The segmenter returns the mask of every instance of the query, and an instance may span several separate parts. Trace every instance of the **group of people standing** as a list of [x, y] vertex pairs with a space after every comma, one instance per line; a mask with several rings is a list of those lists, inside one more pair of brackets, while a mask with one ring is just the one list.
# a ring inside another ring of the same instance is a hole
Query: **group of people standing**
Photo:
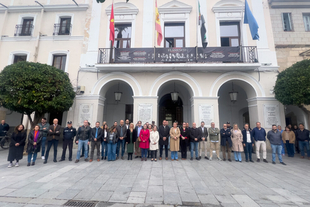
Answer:
[[[261, 127], [261, 123], [257, 121], [255, 129], [251, 129], [246, 123], [241, 131], [236, 123], [231, 127], [229, 122], [223, 125], [222, 129], [216, 128], [213, 121], [210, 128], [205, 127], [203, 120], [198, 128], [194, 122], [190, 128], [185, 121], [180, 128], [177, 122], [174, 122], [172, 127], [168, 127], [168, 121], [164, 120], [162, 125], [158, 127], [153, 122], [152, 124], [139, 122], [135, 125], [128, 120], [117, 123], [116, 121], [110, 129], [105, 122], [100, 127], [100, 122], [96, 122], [95, 127], [91, 128], [89, 123], [86, 119], [83, 124], [77, 130], [73, 127], [71, 121], [67, 123], [67, 127], [63, 131], [63, 151], [60, 161], [65, 161], [67, 147], [69, 150], [69, 161], [72, 161], [72, 152], [73, 144], [76, 143], [78, 147], [75, 163], [79, 163], [81, 156], [86, 161], [92, 162], [94, 158], [95, 149], [97, 161], [103, 160], [114, 161], [118, 159], [124, 159], [124, 154], [126, 150], [128, 154], [128, 160], [132, 160], [135, 152], [135, 158], [141, 158], [141, 161], [146, 161], [150, 157], [152, 161], [157, 161], [157, 152], [159, 149], [159, 160], [163, 160], [163, 152], [166, 160], [168, 160], [168, 149], [170, 148], [172, 161], [179, 160], [178, 153], [180, 150], [182, 161], [187, 159], [188, 146], [190, 149], [190, 160], [194, 160], [194, 152], [196, 160], [200, 160], [204, 153], [204, 158], [211, 161], [215, 150], [218, 161], [232, 161], [231, 156], [233, 150], [235, 162], [242, 162], [241, 152], [245, 153], [246, 162], [254, 162], [252, 158], [252, 152], [254, 145], [256, 149], [257, 162], [260, 162], [260, 149], [263, 153], [263, 162], [267, 163], [266, 138], [270, 141], [272, 152], [272, 162], [274, 165], [277, 154], [281, 164], [286, 165], [282, 159], [285, 145], [289, 157], [293, 157], [295, 152], [295, 140], [299, 140], [299, 147], [301, 154], [301, 158], [305, 158], [305, 153], [304, 148], [306, 148], [308, 159], [310, 159], [309, 138], [309, 131], [305, 129], [303, 124], [299, 124], [299, 129], [294, 132], [288, 125], [283, 132], [279, 126], [274, 125], [268, 133]], [[60, 133], [61, 127], [58, 123], [58, 119], [53, 119], [53, 125], [49, 125], [44, 117], [40, 124], [36, 125], [30, 132], [27, 139], [27, 135], [23, 125], [18, 125], [12, 134], [8, 158], [10, 163], [8, 167], [12, 167], [14, 159], [16, 161], [15, 166], [19, 166], [19, 162], [23, 157], [23, 152], [27, 140], [28, 166], [35, 165], [37, 155], [41, 150], [41, 156], [46, 165], [51, 147], [54, 146], [54, 153], [53, 162], [57, 162], [57, 149], [60, 138]], [[91, 145], [90, 156], [88, 160], [89, 149]], [[220, 156], [220, 147], [222, 150], [222, 159]], [[46, 140], [47, 142], [47, 148], [45, 152]]]

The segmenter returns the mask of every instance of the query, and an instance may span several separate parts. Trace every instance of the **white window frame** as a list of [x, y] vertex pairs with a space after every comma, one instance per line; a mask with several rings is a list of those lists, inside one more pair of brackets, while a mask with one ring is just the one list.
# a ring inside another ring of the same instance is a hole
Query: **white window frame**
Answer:
[[26, 61], [29, 61], [30, 53], [31, 52], [25, 51], [14, 51], [10, 53], [9, 58], [8, 65], [10, 65], [14, 63], [14, 59], [15, 55], [27, 55]]
[[[282, 21], [283, 31], [286, 32], [293, 32], [294, 31], [292, 19], [292, 13], [290, 12], [284, 12], [280, 15], [282, 16]], [[290, 27], [291, 30], [286, 30], [288, 31], [285, 30], [284, 15], [284, 14], [288, 14], [288, 16]]]
[[[305, 29], [306, 32], [310, 32], [310, 13], [303, 13], [303, 18]], [[306, 22], [306, 16], [308, 18], [308, 22]]]
[[66, 58], [66, 63], [64, 72], [68, 73], [68, 69], [69, 57], [70, 52], [68, 51], [63, 50], [61, 51], [53, 51], [49, 53], [48, 61], [48, 65], [52, 66], [53, 64], [54, 55], [64, 55], [68, 56]]
[[58, 13], [60, 14], [56, 14], [55, 20], [55, 24], [60, 24], [60, 19], [63, 18], [71, 18], [71, 24], [72, 26], [70, 35], [65, 35], [68, 36], [72, 36], [73, 30], [74, 14], [72, 13]]
[[34, 33], [36, 20], [37, 14], [20, 14], [18, 20], [17, 24], [23, 24], [23, 20], [29, 18], [33, 18], [33, 29], [31, 35], [32, 37]]

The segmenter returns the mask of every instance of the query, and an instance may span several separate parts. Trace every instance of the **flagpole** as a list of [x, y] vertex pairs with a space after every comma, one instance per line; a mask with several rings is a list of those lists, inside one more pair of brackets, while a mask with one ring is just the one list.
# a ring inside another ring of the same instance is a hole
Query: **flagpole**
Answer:
[[199, 28], [198, 23], [199, 19], [198, 21], [199, 17], [199, 0], [197, 0], [197, 5], [196, 3], [197, 9], [198, 18], [196, 15], [196, 47], [198, 47], [198, 42], [199, 44], [198, 40], [199, 36], [198, 37], [198, 32]]
[[245, 7], [244, 5], [244, 10], [241, 10], [241, 31], [240, 46], [240, 61], [242, 61], [243, 57], [243, 44], [244, 28], [244, 17]]
[[156, 42], [157, 38], [156, 23], [156, 10], [157, 0], [155, 0], [154, 5], [153, 3], [155, 11], [153, 17], [154, 20], [155, 18], [154, 27], [155, 36], [154, 41], [154, 48], [156, 48], [157, 44]]

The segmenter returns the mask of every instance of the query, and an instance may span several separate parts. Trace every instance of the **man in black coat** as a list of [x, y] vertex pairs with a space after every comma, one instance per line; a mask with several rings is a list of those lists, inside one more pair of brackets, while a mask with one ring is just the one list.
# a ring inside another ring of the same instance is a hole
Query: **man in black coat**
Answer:
[[100, 123], [101, 122], [97, 121], [94, 128], [92, 128], [92, 132], [91, 145], [91, 149], [90, 162], [94, 161], [93, 160], [95, 148], [96, 148], [97, 152], [97, 160], [99, 163], [100, 159], [100, 148], [103, 135], [103, 131], [100, 127]]
[[58, 119], [54, 119], [53, 121], [53, 125], [50, 125], [47, 138], [48, 143], [47, 145], [47, 149], [46, 151], [44, 164], [46, 164], [49, 156], [49, 152], [53, 144], [54, 152], [54, 157], [53, 162], [57, 162], [56, 157], [57, 159], [57, 150], [58, 144], [60, 137], [60, 133], [61, 127], [62, 126], [58, 125]]
[[227, 153], [228, 161], [231, 162], [231, 149], [232, 145], [231, 134], [231, 130], [232, 129], [228, 128], [227, 124], [223, 124], [223, 128], [220, 130], [221, 140], [222, 153], [223, 157], [223, 161], [226, 161], [226, 151]]
[[120, 126], [119, 124], [116, 128], [118, 137], [119, 137], [116, 150], [116, 154], [117, 156], [116, 158], [118, 161], [120, 153], [120, 148], [122, 147], [121, 155], [121, 159], [124, 160], [125, 146], [126, 143], [125, 143], [127, 131], [126, 125], [124, 124], [124, 120], [120, 120]]
[[158, 159], [162, 160], [163, 147], [165, 146], [165, 157], [167, 161], [168, 159], [168, 142], [170, 134], [170, 127], [168, 125], [168, 121], [164, 120], [163, 121], [163, 126], [162, 124], [159, 128], [159, 140], [160, 154], [160, 158]]
[[208, 137], [208, 129], [204, 126], [205, 124], [203, 120], [201, 123], [201, 126], [198, 128], [201, 132], [201, 139], [199, 143], [199, 159], [201, 159], [202, 153], [203, 152], [205, 156], [205, 159], [210, 159], [207, 157], [207, 153]]
[[69, 161], [72, 161], [72, 150], [74, 137], [76, 136], [76, 129], [72, 127], [72, 121], [68, 121], [67, 123], [67, 127], [64, 129], [63, 134], [63, 149], [62, 156], [60, 161], [64, 161], [65, 160], [66, 150], [68, 146], [69, 152]]
[[5, 124], [5, 120], [2, 120], [0, 126], [0, 136], [5, 136], [7, 131], [9, 131], [9, 126], [6, 122]]
[[192, 126], [193, 126], [190, 130], [190, 137], [191, 153], [191, 159], [189, 160], [193, 160], [193, 152], [195, 148], [195, 150], [196, 160], [200, 160], [199, 159], [198, 151], [199, 143], [201, 140], [201, 130], [197, 128], [196, 127], [196, 123], [193, 123]]

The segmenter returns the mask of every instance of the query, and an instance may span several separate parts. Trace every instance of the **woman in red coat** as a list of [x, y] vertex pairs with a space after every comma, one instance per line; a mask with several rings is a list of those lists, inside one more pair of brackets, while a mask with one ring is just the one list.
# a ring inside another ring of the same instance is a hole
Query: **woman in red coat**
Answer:
[[147, 161], [147, 153], [149, 148], [149, 144], [150, 132], [147, 128], [147, 126], [148, 125], [144, 124], [143, 128], [140, 132], [139, 139], [140, 143], [139, 146], [141, 149], [141, 161], [143, 161], [143, 160]]

